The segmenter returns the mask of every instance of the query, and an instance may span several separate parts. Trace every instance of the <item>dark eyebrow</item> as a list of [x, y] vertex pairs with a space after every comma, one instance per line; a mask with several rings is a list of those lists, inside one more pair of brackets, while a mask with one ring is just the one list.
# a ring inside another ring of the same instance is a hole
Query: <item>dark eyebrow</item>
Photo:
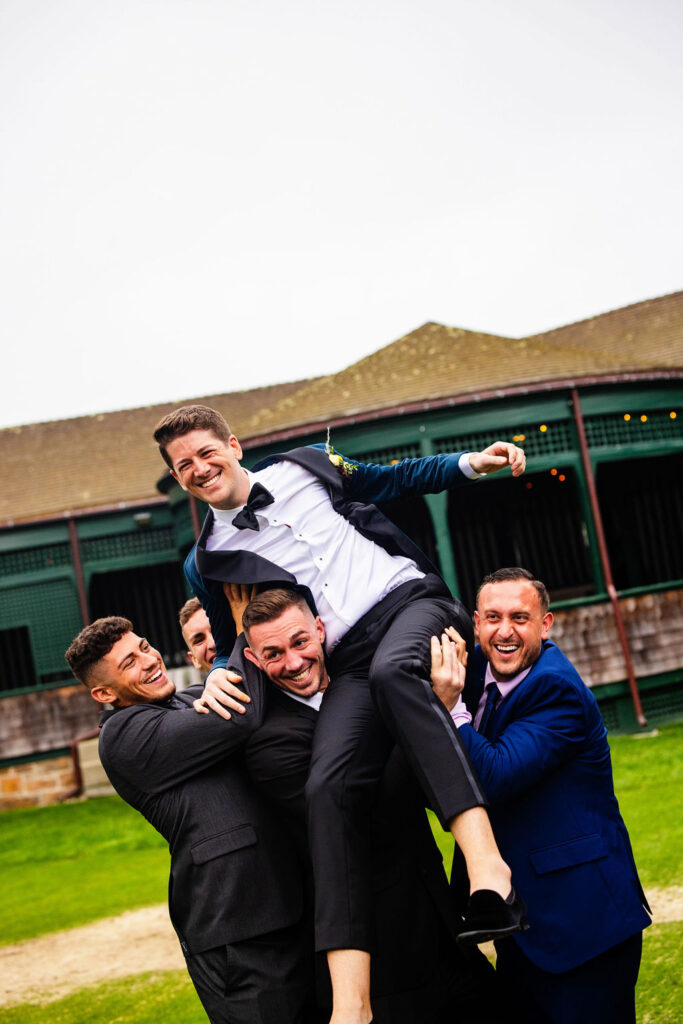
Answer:
[[[127, 660], [133, 656], [134, 652], [132, 651], [122, 658], [118, 666], [120, 669], [124, 665]], [[138, 650], [142, 650], [144, 645], [150, 645], [145, 637], [141, 637], [138, 646]]]

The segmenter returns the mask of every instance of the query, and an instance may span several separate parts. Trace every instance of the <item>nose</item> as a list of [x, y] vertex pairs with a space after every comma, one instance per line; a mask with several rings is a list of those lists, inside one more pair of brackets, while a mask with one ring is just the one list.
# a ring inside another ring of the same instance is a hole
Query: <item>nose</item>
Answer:
[[285, 667], [286, 671], [296, 674], [301, 669], [305, 663], [305, 661], [297, 651], [289, 651], [286, 656]]
[[156, 663], [160, 656], [155, 649], [150, 648], [148, 651], [143, 652], [144, 664], [148, 667]]

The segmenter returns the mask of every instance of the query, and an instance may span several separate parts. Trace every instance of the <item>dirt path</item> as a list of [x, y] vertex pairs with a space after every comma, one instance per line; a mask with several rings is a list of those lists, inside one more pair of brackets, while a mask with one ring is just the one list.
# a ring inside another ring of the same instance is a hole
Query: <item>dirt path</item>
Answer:
[[[116, 917], [104, 919], [79, 928], [55, 933], [0, 948], [0, 1006], [32, 1001], [44, 1003], [57, 999], [71, 991], [94, 985], [102, 981], [138, 973], [184, 968], [184, 961], [175, 934], [170, 924], [166, 905], [160, 905], [128, 912]], [[648, 895], [657, 923], [683, 920], [683, 885], [664, 889], [650, 889]]]

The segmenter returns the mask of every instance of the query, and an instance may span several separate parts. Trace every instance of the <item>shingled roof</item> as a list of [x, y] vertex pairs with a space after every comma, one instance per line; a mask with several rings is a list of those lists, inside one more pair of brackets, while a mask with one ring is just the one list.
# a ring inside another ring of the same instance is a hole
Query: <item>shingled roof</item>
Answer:
[[231, 428], [240, 436], [256, 410], [277, 404], [291, 392], [299, 390], [311, 381], [297, 381], [289, 383], [237, 392], [189, 399], [184, 403], [168, 403], [0, 430], [0, 460], [3, 466], [5, 484], [0, 493], [0, 523], [18, 522], [73, 511], [160, 498], [155, 483], [164, 473], [164, 465], [152, 437], [153, 428], [161, 417], [180, 405], [197, 402], [217, 409], [228, 418]]
[[508, 338], [428, 323], [333, 376], [319, 378], [275, 406], [257, 411], [248, 424], [250, 435], [278, 433], [308, 423], [326, 422], [443, 398], [478, 394], [539, 382], [578, 380], [609, 374], [683, 368], [683, 291], [660, 298], [646, 301], [541, 334], [519, 339]]
[[201, 402], [222, 411], [241, 440], [254, 443], [260, 438], [305, 432], [307, 426], [393, 412], [412, 404], [459, 399], [544, 382], [549, 384], [593, 379], [616, 374], [670, 371], [683, 375], [683, 291], [643, 302], [521, 340], [428, 323], [342, 371], [326, 377], [119, 412], [0, 430], [0, 454], [5, 470], [5, 487], [0, 495], [0, 524], [91, 508], [158, 498], [155, 484], [164, 469], [151, 437], [154, 424], [168, 411], [186, 402]]

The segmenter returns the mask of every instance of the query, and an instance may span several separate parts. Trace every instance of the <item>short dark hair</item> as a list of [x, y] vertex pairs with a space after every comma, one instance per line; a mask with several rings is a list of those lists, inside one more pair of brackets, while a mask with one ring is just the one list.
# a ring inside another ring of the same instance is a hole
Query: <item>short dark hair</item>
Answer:
[[529, 570], [519, 567], [500, 568], [484, 577], [477, 591], [475, 607], [478, 607], [480, 593], [486, 585], [512, 581], [525, 581], [530, 582], [537, 592], [543, 615], [548, 612], [550, 601], [548, 592], [544, 583], [537, 579]]
[[242, 625], [247, 641], [250, 642], [249, 629], [255, 625], [272, 621], [278, 618], [290, 607], [297, 607], [312, 614], [310, 607], [303, 594], [297, 590], [282, 588], [273, 588], [260, 593], [250, 601], [245, 610], [242, 621]]
[[164, 416], [157, 424], [154, 430], [154, 439], [166, 464], [172, 469], [172, 463], [168, 455], [166, 448], [169, 443], [176, 438], [196, 430], [207, 430], [214, 434], [217, 438], [227, 444], [232, 435], [228, 424], [222, 414], [206, 406], [198, 405], [191, 405], [182, 407]]
[[179, 611], [179, 622], [181, 630], [193, 615], [203, 607], [201, 603], [197, 597], [192, 597], [186, 601]]
[[65, 653], [65, 657], [75, 677], [89, 689], [93, 666], [102, 659], [124, 635], [133, 631], [133, 624], [127, 619], [117, 615], [98, 619], [83, 629], [74, 640]]

